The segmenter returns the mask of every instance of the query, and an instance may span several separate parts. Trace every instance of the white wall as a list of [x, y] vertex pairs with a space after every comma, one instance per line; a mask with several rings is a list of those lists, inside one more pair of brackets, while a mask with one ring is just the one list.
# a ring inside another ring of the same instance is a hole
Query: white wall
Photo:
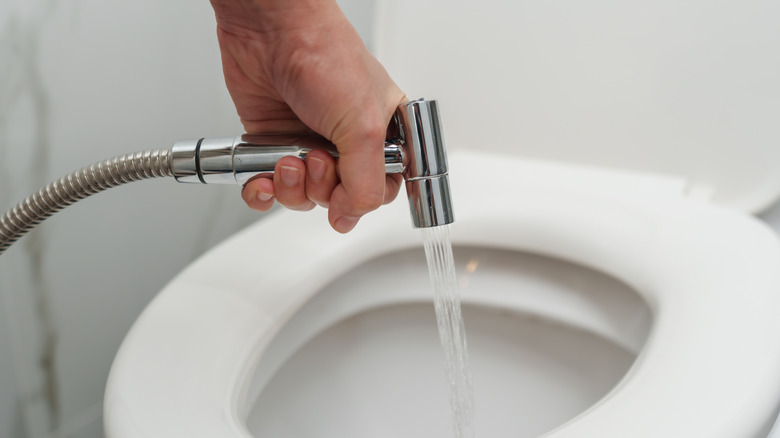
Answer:
[[[100, 417], [103, 388], [110, 364], [122, 338], [143, 307], [172, 276], [209, 247], [261, 215], [244, 208], [236, 187], [186, 186], [167, 181], [147, 181], [112, 190], [64, 210], [0, 257], [0, 437], [19, 438], [63, 437], [101, 437]], [[241, 131], [222, 81], [212, 13], [207, 0], [139, 0], [116, 2], [93, 0], [5, 0], [0, 8], [0, 207], [2, 211], [49, 181], [83, 165], [122, 152], [168, 146], [177, 139], [232, 134]], [[341, 5], [370, 47], [374, 1], [342, 0]], [[774, 212], [767, 215], [780, 228]]]
[[[80, 202], [50, 219], [0, 257], [0, 438], [101, 437], [101, 403], [106, 376], [117, 348], [130, 325], [155, 293], [191, 260], [239, 228], [262, 216], [244, 207], [237, 187], [185, 186], [165, 179], [131, 184]], [[178, 139], [236, 134], [242, 131], [223, 83], [212, 13], [208, 0], [139, 0], [116, 2], [93, 0], [6, 0], [0, 10], [0, 210], [5, 210], [51, 180], [87, 164], [117, 154], [143, 149], [168, 147]], [[341, 6], [363, 36], [369, 36], [374, 1], [344, 0]]]
[[[14, 437], [18, 436], [18, 425], [19, 414], [17, 400], [17, 389], [14, 380], [13, 362], [10, 352], [12, 351], [9, 335], [6, 324], [0, 324], [0, 436]], [[7, 314], [4, 302], [0, 299], [0, 321]]]
[[[213, 15], [207, 0], [135, 1], [107, 2], [96, 0], [5, 0], [0, 12], [0, 209], [5, 210], [43, 184], [85, 164], [120, 153], [149, 148], [166, 147], [180, 138], [239, 134], [241, 128], [224, 87], [214, 29]], [[133, 184], [83, 201], [50, 219], [38, 231], [20, 240], [0, 260], [0, 437], [46, 437], [59, 430], [60, 436], [101, 437], [100, 417], [103, 388], [113, 356], [129, 326], [153, 295], [188, 262], [223, 238], [261, 215], [244, 208], [237, 187], [187, 186], [160, 180]]]

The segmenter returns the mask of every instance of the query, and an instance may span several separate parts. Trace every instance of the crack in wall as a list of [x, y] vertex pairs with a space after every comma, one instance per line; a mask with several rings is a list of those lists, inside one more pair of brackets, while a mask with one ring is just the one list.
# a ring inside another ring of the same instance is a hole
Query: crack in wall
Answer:
[[[12, 169], [4, 169], [0, 174], [0, 193], [2, 199], [23, 198], [26, 194], [18, 191], [35, 190], [47, 183], [49, 176], [51, 151], [49, 97], [45, 86], [39, 61], [41, 49], [40, 37], [46, 20], [53, 10], [56, 2], [52, 0], [35, 5], [41, 8], [25, 20], [12, 13], [0, 36], [0, 56], [3, 60], [2, 76], [8, 79], [0, 81], [0, 140], [0, 164], [10, 164], [11, 148], [18, 147], [9, 143], [9, 119], [12, 114], [25, 110], [24, 103], [29, 101], [30, 132], [24, 132], [26, 138], [30, 138], [29, 164], [20, 184], [14, 184]], [[48, 418], [44, 420], [49, 431], [56, 429], [60, 422], [61, 409], [56, 367], [57, 334], [50, 307], [50, 288], [46, 275], [45, 256], [48, 244], [44, 228], [33, 231], [20, 243], [24, 251], [18, 253], [28, 267], [30, 291], [16, 290], [16, 294], [29, 292], [32, 296], [39, 339], [35, 362], [43, 377], [39, 387], [29, 388], [20, 387], [23, 397], [22, 409], [30, 410], [29, 402], [37, 403], [41, 399], [45, 404]], [[40, 426], [29, 423], [38, 419], [28, 412], [25, 416], [28, 435]]]

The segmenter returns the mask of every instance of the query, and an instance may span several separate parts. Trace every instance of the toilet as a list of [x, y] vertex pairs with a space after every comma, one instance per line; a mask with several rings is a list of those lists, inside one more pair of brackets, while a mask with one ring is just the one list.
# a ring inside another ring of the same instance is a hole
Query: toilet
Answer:
[[[641, 6], [610, 2], [440, 2], [429, 0], [381, 0], [376, 3], [375, 52], [407, 94], [438, 99], [448, 150], [456, 220], [451, 230], [474, 376], [477, 436], [497, 437], [709, 437], [767, 437], [780, 405], [780, 239], [752, 215], [780, 198], [780, 135], [772, 125], [778, 118], [780, 59], [768, 55], [780, 42], [775, 3], [654, 2]], [[108, 379], [103, 405], [107, 438], [172, 437], [454, 437], [420, 232], [411, 228], [406, 200], [400, 199], [363, 218], [354, 231], [342, 236], [329, 229], [325, 211], [293, 212], [280, 209], [204, 254], [172, 280], [140, 315], [118, 351]]]

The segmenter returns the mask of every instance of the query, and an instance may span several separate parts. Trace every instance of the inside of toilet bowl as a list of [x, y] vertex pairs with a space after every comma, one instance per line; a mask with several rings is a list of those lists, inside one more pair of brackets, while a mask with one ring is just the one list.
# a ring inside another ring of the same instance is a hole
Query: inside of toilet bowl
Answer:
[[[249, 390], [248, 427], [255, 436], [300, 437], [337, 436], [414, 436], [449, 437], [452, 433], [443, 364], [423, 250], [406, 250], [379, 257], [363, 264], [324, 288], [287, 321], [263, 354]], [[609, 392], [630, 369], [651, 328], [651, 310], [636, 292], [620, 281], [596, 271], [556, 259], [514, 251], [471, 247], [454, 247], [472, 364], [476, 402], [476, 425], [480, 436], [534, 437], [576, 416]]]

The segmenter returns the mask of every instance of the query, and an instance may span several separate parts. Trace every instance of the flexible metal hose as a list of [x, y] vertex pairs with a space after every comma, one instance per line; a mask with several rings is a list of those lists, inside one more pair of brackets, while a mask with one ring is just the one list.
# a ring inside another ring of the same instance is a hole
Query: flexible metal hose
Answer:
[[[279, 159], [289, 156], [303, 159], [316, 147], [337, 155], [336, 147], [328, 140], [317, 135], [243, 135], [234, 137], [204, 138], [176, 142], [171, 149], [148, 151], [122, 155], [85, 167], [46, 186], [0, 217], [0, 255], [25, 234], [51, 215], [83, 198], [115, 186], [143, 179], [173, 176], [178, 182], [212, 184], [243, 184], [255, 177], [272, 175]], [[454, 219], [446, 156], [436, 101], [420, 99], [400, 104], [391, 123], [392, 138], [386, 139], [384, 150], [386, 172], [404, 174], [414, 228], [429, 228], [452, 223]]]
[[138, 180], [173, 176], [171, 165], [172, 158], [170, 149], [164, 149], [120, 155], [85, 167], [49, 184], [14, 207], [0, 218], [0, 254], [10, 247], [13, 243], [48, 217], [81, 199], [113, 187]]

